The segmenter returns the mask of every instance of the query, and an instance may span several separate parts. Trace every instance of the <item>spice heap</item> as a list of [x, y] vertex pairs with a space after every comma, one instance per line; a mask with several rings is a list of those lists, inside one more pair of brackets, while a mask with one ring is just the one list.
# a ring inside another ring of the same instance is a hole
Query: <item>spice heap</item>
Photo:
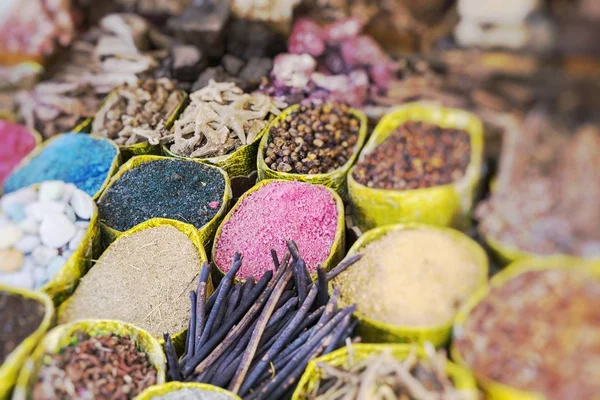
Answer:
[[30, 131], [21, 125], [2, 120], [0, 120], [0, 141], [2, 145], [0, 148], [0, 184], [3, 184], [5, 180], [10, 173], [19, 163], [23, 158], [35, 148], [36, 144], [35, 138]]
[[174, 125], [173, 143], [170, 147], [171, 152], [181, 156], [192, 157], [213, 157], [229, 154], [239, 147], [252, 143], [267, 124], [268, 115], [278, 115], [285, 105], [273, 101], [270, 97], [263, 94], [244, 94], [242, 90], [233, 83], [229, 82], [218, 83], [211, 80], [208, 86], [195, 92], [190, 95], [191, 103], [179, 118]]
[[230, 394], [218, 391], [205, 390], [198, 388], [183, 388], [178, 390], [165, 393], [166, 394], [151, 397], [151, 400], [233, 400], [234, 398]]
[[147, 141], [151, 144], [158, 144], [166, 129], [165, 125], [169, 117], [173, 114], [177, 107], [183, 100], [184, 96], [182, 92], [175, 90], [175, 83], [165, 78], [156, 80], [148, 79], [131, 86], [127, 85], [119, 87], [114, 96], [109, 96], [97, 114], [92, 124], [92, 133], [106, 137], [118, 144], [125, 146]]
[[592, 398], [600, 392], [600, 372], [598, 361], [600, 357], [600, 310], [598, 306], [600, 299], [600, 282], [588, 274], [578, 270], [566, 268], [523, 272], [501, 286], [492, 288], [486, 296], [472, 311], [461, 330], [456, 331], [456, 344], [463, 358], [477, 375], [520, 389], [538, 393], [548, 399], [581, 398]]
[[430, 326], [451, 322], [460, 304], [486, 279], [485, 271], [475, 264], [474, 256], [466, 246], [448, 235], [432, 229], [423, 228], [410, 230], [394, 230], [361, 249], [362, 259], [332, 282], [340, 291], [340, 300], [345, 304], [357, 303], [357, 312], [369, 318], [382, 322], [395, 325]]
[[151, 364], [146, 353], [139, 350], [134, 340], [127, 336], [121, 337], [114, 335], [109, 335], [92, 337], [83, 333], [78, 333], [76, 344], [71, 344], [56, 354], [48, 354], [42, 358], [43, 364], [38, 373], [37, 381], [30, 397], [35, 400], [47, 400], [60, 398], [83, 399], [112, 399], [119, 400], [132, 399], [146, 388], [156, 383], [157, 379], [157, 371]]
[[169, 218], [192, 224], [200, 229], [213, 218], [221, 208], [225, 189], [225, 179], [219, 170], [197, 162], [167, 158], [142, 164], [128, 171], [109, 187], [98, 202], [100, 220], [108, 226], [119, 231], [124, 231], [138, 224], [154, 217]]
[[54, 277], [82, 243], [94, 212], [94, 205], [91, 197], [71, 184], [66, 184], [60, 181], [45, 181], [38, 188], [28, 187], [2, 197], [0, 203], [0, 283], [31, 289], [38, 289]]
[[4, 362], [13, 350], [15, 350], [19, 345], [24, 340], [38, 328], [43, 319], [45, 311], [43, 304], [36, 300], [23, 297], [23, 296], [4, 291], [0, 291], [0, 367]]
[[427, 399], [454, 400], [466, 399], [454, 385], [447, 375], [446, 368], [447, 358], [443, 351], [436, 353], [435, 349], [430, 343], [426, 343], [424, 347], [427, 357], [419, 358], [414, 347], [406, 359], [400, 360], [393, 355], [391, 349], [386, 349], [379, 353], [373, 353], [364, 360], [356, 362], [351, 355], [353, 351], [352, 345], [348, 345], [348, 362], [343, 366], [335, 366], [321, 362], [315, 364], [321, 373], [319, 381], [313, 391], [306, 395], [306, 399], [319, 400], [329, 399], [333, 400], [342, 399], [352, 400], [365, 399], [392, 399], [419, 400]]
[[269, 399], [288, 398], [310, 359], [331, 352], [344, 343], [356, 325], [350, 318], [355, 307], [337, 308], [338, 292], [329, 297], [328, 282], [354, 262], [357, 258], [337, 266], [327, 273], [322, 268], [318, 269], [318, 281], [313, 284], [306, 266], [294, 242], [286, 242], [289, 250], [280, 263], [276, 250], [270, 250], [275, 271], [268, 271], [257, 281], [249, 277], [243, 284], [234, 282], [242, 266], [242, 256], [237, 252], [229, 270], [211, 297], [207, 299], [206, 290], [210, 269], [209, 264], [204, 264], [197, 290], [190, 293], [191, 312], [185, 352], [179, 361], [169, 335], [165, 333], [165, 339], [169, 374], [173, 380], [181, 380], [203, 382], [226, 388], [246, 399]]
[[530, 112], [520, 129], [513, 133], [507, 133], [504, 140], [497, 184], [489, 200], [479, 205], [476, 214], [480, 222], [479, 228], [484, 234], [506, 246], [538, 254], [567, 254], [588, 257], [600, 257], [600, 226], [596, 223], [600, 217], [600, 208], [596, 200], [600, 194], [600, 160], [597, 156], [600, 152], [600, 125], [587, 123], [570, 128], [565, 124], [539, 112]]
[[108, 177], [112, 164], [118, 155], [118, 151], [109, 141], [91, 137], [86, 134], [66, 134], [47, 143], [41, 152], [39, 153], [25, 165], [12, 173], [4, 183], [4, 190], [6, 194], [28, 186], [48, 180], [58, 180], [73, 184], [79, 189], [92, 196], [97, 194]]
[[438, 126], [422, 122], [410, 121], [402, 125], [357, 164], [353, 173], [354, 179], [361, 184], [372, 188], [402, 190], [419, 189], [448, 184], [458, 180], [463, 177], [470, 161], [470, 138], [468, 133], [462, 130], [442, 128]]
[[270, 136], [271, 140], [265, 152], [265, 162], [271, 169], [287, 173], [310, 174], [329, 173], [345, 165], [355, 151], [360, 125], [360, 121], [351, 114], [349, 107], [342, 104], [310, 104], [301, 105], [284, 119], [274, 124], [270, 129]]
[[178, 332], [186, 327], [189, 308], [185, 300], [185, 293], [196, 285], [201, 265], [198, 251], [187, 235], [171, 226], [160, 226], [154, 228], [146, 229], [129, 236], [120, 238], [109, 247], [82, 280], [59, 318], [61, 322], [73, 321], [87, 318], [116, 319], [136, 325], [156, 336], [166, 332]]
[[335, 198], [327, 188], [299, 182], [292, 181], [288, 182], [273, 182], [261, 187], [242, 200], [234, 211], [230, 213], [221, 227], [221, 233], [216, 239], [214, 258], [215, 263], [226, 272], [232, 262], [235, 253], [243, 251], [246, 262], [237, 275], [242, 279], [252, 276], [260, 277], [274, 266], [268, 251], [272, 248], [281, 253], [286, 249], [285, 239], [295, 238], [310, 272], [314, 272], [318, 264], [323, 262], [329, 257], [336, 235], [338, 219], [343, 217], [338, 214]]
[[91, 86], [82, 82], [68, 82], [48, 81], [39, 83], [31, 90], [19, 92], [16, 97], [19, 115], [28, 129], [38, 131], [46, 138], [62, 133], [71, 131], [86, 118], [93, 117], [101, 102]]
[[360, 34], [364, 26], [357, 18], [348, 18], [320, 27], [316, 22], [302, 17], [294, 25], [288, 44], [288, 53], [282, 53], [275, 58], [270, 80], [263, 83], [262, 88], [266, 93], [276, 97], [281, 97], [291, 104], [299, 103], [305, 99], [319, 99], [331, 102], [342, 102], [357, 107], [365, 105], [369, 99], [370, 93], [384, 92], [392, 79], [397, 66], [372, 37]]

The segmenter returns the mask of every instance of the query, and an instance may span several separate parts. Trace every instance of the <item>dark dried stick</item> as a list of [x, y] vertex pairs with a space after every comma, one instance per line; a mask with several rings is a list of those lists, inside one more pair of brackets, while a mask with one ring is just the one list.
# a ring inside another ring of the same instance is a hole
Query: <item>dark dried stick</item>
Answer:
[[339, 288], [334, 288], [333, 294], [329, 299], [325, 307], [325, 310], [321, 317], [317, 323], [319, 329], [334, 315], [337, 308], [337, 303], [339, 296], [340, 292]]
[[[272, 272], [268, 270], [253, 288], [248, 296], [235, 311], [222, 325], [201, 348], [194, 356], [182, 369], [182, 374], [186, 377], [191, 374], [198, 365], [201, 362], [214, 350], [217, 345], [224, 346], [224, 338], [230, 334], [232, 329], [245, 315], [255, 304], [257, 299], [263, 294], [272, 277]], [[230, 342], [227, 346], [231, 344]]]
[[196, 297], [196, 293], [190, 290], [189, 297], [191, 305], [190, 310], [190, 317], [188, 325], [188, 330], [186, 338], [185, 350], [184, 355], [184, 359], [192, 357], [194, 353], [195, 342], [195, 333], [197, 317]]
[[250, 292], [255, 285], [256, 283], [254, 277], [250, 277], [246, 279], [246, 280], [242, 285], [239, 302], [238, 306], [236, 306], [236, 309], [241, 305], [248, 296]]
[[[206, 320], [206, 308], [208, 285], [212, 268], [209, 263], [204, 263], [201, 273], [197, 290], [196, 307], [196, 314], [197, 312], [195, 334], [193, 343], [197, 343], [200, 339], [204, 329]], [[192, 357], [197, 349], [193, 349], [191, 355]]]
[[272, 249], [270, 250], [274, 265], [275, 270], [278, 270], [281, 264], [280, 264], [277, 253], [275, 249]]
[[286, 243], [288, 249], [291, 254], [294, 261], [295, 262], [297, 262], [301, 257], [299, 253], [299, 250], [295, 241], [291, 240], [287, 240]]
[[327, 273], [327, 279], [328, 283], [330, 281], [346, 270], [346, 269], [355, 263], [361, 258], [361, 254], [357, 254], [341, 262], [335, 267]]
[[165, 333], [163, 337], [165, 341], [165, 349], [168, 366], [168, 371], [172, 381], [180, 381], [182, 378], [179, 369], [179, 364], [176, 352], [169, 334]]
[[[213, 362], [221, 356], [224, 351], [236, 341], [239, 334], [244, 331], [247, 326], [257, 317], [270, 295], [281, 274], [287, 269], [281, 268], [277, 272], [275, 278], [271, 279], [272, 271], [267, 271], [263, 276], [270, 274], [268, 283], [262, 292], [254, 303], [241, 318], [237, 324], [233, 324], [229, 327], [225, 323], [211, 339], [211, 344], [215, 344], [221, 342], [211, 352], [204, 354], [202, 351], [199, 358], [202, 360], [195, 369], [195, 373], [200, 373], [209, 366]], [[225, 328], [231, 329], [227, 332], [219, 332]], [[258, 283], [254, 289], [259, 287]]]
[[275, 310], [276, 305], [288, 282], [292, 279], [293, 271], [290, 269], [284, 273], [276, 284], [259, 317], [251, 338], [237, 370], [229, 386], [229, 390], [235, 393], [239, 391], [258, 348], [260, 340], [269, 321]]
[[227, 315], [231, 315], [237, 304], [239, 300], [242, 287], [242, 285], [234, 285], [230, 292], [229, 297], [227, 300], [227, 303], [224, 308], [224, 312], [219, 313], [215, 322], [213, 329], [217, 329], [221, 326], [222, 322]]
[[297, 306], [298, 302], [298, 298], [296, 297], [291, 298], [278, 308], [272, 316], [269, 321], [266, 328], [270, 328], [282, 320], [288, 313], [292, 309]]
[[319, 290], [317, 296], [316, 302], [317, 306], [321, 306], [327, 304], [329, 299], [328, 288], [328, 282], [326, 272], [321, 266], [317, 266], [317, 281]]
[[295, 296], [295, 294], [293, 290], [285, 290], [281, 297], [280, 298], [277, 305], [277, 308], [280, 308], [284, 304], [290, 299]]
[[337, 344], [344, 334], [347, 328], [350, 324], [352, 315], [348, 314], [342, 321], [339, 326], [335, 328], [332, 334], [332, 340], [326, 348], [324, 352], [326, 354], [332, 351], [337, 348]]
[[236, 275], [242, 264], [240, 253], [235, 253], [233, 261], [230, 269], [223, 279], [221, 287], [207, 320], [200, 339], [197, 343], [197, 349], [201, 347], [208, 339], [211, 333], [214, 324], [222, 310], [222, 306], [226, 297], [229, 293], [230, 288], [233, 284]]
[[284, 330], [277, 340], [249, 373], [247, 378], [240, 390], [240, 393], [247, 393], [250, 388], [255, 384], [256, 380], [268, 366], [270, 361], [277, 355], [288, 342], [294, 332], [299, 326], [311, 307], [316, 297], [317, 292], [317, 288], [316, 284], [313, 284], [308, 294], [306, 299], [292, 320]]
[[342, 347], [345, 343], [346, 339], [347, 338], [351, 337], [353, 332], [359, 324], [359, 320], [356, 319], [351, 322], [345, 330], [341, 336], [336, 344], [336, 348]]
[[294, 264], [294, 276], [295, 284], [299, 299], [300, 303], [303, 303], [306, 297], [308, 289], [308, 283], [304, 274], [305, 265], [303, 259], [298, 259]]

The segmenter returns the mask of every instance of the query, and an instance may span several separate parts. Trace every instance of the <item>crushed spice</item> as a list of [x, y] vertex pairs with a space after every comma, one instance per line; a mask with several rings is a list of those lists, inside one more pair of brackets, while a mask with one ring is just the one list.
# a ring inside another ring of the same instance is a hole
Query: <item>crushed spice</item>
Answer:
[[110, 335], [91, 337], [83, 333], [77, 333], [77, 343], [68, 346], [56, 354], [48, 354], [43, 360], [31, 397], [35, 400], [66, 399], [104, 399], [119, 400], [132, 399], [146, 388], [156, 383], [157, 379], [157, 371], [151, 364], [146, 353], [139, 350], [134, 339], [126, 336], [122, 337]]

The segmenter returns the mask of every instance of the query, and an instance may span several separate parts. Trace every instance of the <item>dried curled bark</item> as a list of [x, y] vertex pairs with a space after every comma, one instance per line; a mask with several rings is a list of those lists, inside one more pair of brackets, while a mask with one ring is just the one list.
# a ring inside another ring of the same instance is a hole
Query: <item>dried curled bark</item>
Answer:
[[285, 104], [275, 102], [271, 97], [258, 93], [246, 94], [232, 82], [224, 82], [218, 83], [211, 80], [208, 86], [195, 92], [190, 95], [191, 103], [175, 123], [170, 151], [178, 155], [192, 157], [213, 157], [225, 155], [230, 153], [239, 147], [253, 142], [256, 137], [267, 124], [266, 118], [269, 114], [278, 115], [281, 109], [285, 108]]

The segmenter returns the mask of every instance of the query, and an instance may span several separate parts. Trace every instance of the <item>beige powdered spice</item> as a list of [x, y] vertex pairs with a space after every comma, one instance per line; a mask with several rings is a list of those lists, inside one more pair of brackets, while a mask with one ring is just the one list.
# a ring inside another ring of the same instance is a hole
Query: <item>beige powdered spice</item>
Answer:
[[357, 303], [357, 312], [375, 320], [395, 325], [428, 326], [446, 323], [452, 320], [462, 301], [472, 293], [483, 279], [484, 270], [476, 265], [474, 257], [467, 247], [446, 234], [432, 230], [419, 229], [392, 231], [362, 249], [362, 258], [355, 264], [333, 281], [333, 285], [340, 288], [341, 303], [348, 304]]
[[131, 323], [148, 331], [155, 336], [160, 336], [165, 332], [177, 332], [186, 328], [190, 310], [188, 293], [196, 287], [201, 267], [201, 262], [198, 250], [184, 233], [171, 226], [161, 226], [141, 231], [130, 236], [119, 239], [105, 252], [95, 265], [82, 279], [69, 304], [59, 318], [62, 323], [87, 318], [116, 319]]

